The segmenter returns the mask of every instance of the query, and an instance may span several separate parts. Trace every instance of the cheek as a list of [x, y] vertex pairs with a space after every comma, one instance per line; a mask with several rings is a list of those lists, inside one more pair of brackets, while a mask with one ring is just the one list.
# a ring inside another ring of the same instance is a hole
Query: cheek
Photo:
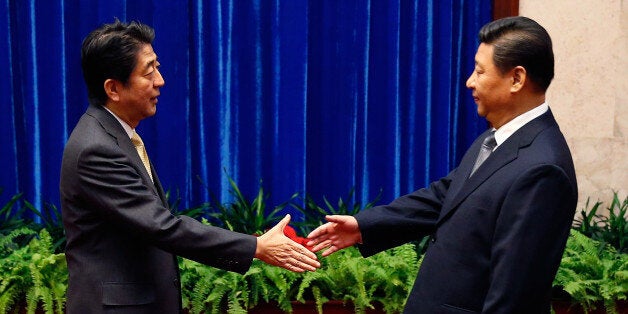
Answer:
[[498, 86], [497, 86], [495, 81], [487, 78], [483, 79], [480, 79], [476, 81], [477, 88], [481, 93], [486, 94], [491, 94], [495, 92], [496, 91]]
[[475, 90], [478, 95], [484, 95], [486, 91], [486, 86], [484, 81], [480, 79], [476, 79], [478, 80], [475, 80]]

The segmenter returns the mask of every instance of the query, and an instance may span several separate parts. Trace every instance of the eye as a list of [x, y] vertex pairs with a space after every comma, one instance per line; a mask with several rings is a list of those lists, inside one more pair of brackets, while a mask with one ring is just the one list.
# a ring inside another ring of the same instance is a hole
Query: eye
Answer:
[[155, 73], [155, 71], [159, 71], [162, 64], [158, 63], [157, 64], [151, 67], [150, 66], [150, 71], [143, 76], [148, 77], [152, 77]]

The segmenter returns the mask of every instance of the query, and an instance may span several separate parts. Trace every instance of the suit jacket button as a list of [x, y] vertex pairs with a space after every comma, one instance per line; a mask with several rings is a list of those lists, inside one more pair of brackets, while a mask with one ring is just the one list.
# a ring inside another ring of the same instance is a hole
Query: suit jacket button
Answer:
[[431, 240], [430, 238], [431, 243], [435, 243], [436, 241], [436, 237], [435, 236], [431, 236]]
[[175, 287], [179, 287], [179, 279], [177, 278], [176, 277], [173, 281], [173, 283]]

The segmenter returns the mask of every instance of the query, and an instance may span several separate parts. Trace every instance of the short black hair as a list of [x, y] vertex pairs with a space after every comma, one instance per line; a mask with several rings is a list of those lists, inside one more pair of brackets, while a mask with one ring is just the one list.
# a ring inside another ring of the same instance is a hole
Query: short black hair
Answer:
[[493, 61], [497, 68], [503, 73], [517, 66], [521, 66], [525, 68], [528, 76], [535, 85], [544, 92], [549, 86], [554, 76], [554, 57], [551, 39], [548, 33], [540, 24], [529, 18], [520, 16], [508, 17], [491, 22], [482, 27], [479, 33], [479, 39], [481, 43], [492, 45], [494, 49]]
[[131, 73], [136, 66], [137, 54], [144, 44], [152, 44], [155, 34], [152, 28], [138, 22], [123, 23], [116, 19], [113, 23], [105, 24], [94, 30], [83, 40], [81, 54], [81, 61], [84, 79], [87, 86], [89, 102], [96, 105], [104, 105], [107, 99], [103, 83], [108, 79], [116, 79], [126, 84]]

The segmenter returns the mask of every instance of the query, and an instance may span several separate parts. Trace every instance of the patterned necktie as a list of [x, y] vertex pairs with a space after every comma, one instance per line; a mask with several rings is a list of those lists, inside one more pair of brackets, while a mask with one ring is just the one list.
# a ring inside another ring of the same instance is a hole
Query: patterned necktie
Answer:
[[472, 176], [479, 167], [489, 156], [497, 145], [495, 138], [495, 131], [492, 131], [484, 140], [481, 148], [474, 165], [471, 172], [470, 176]]
[[147, 171], [151, 179], [152, 182], [153, 180], [150, 164], [146, 149], [145, 150], [144, 144], [140, 136], [135, 132], [133, 132], [133, 136], [132, 136], [131, 140], [135, 147], [143, 164]]

